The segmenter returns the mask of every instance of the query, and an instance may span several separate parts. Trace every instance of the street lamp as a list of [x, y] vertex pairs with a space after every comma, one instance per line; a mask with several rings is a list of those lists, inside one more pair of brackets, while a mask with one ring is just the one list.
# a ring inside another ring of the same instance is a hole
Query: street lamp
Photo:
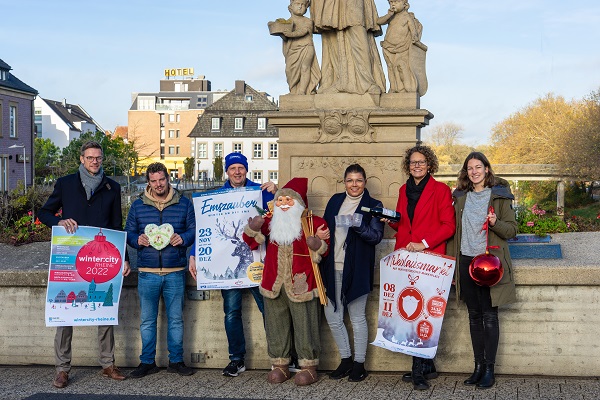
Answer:
[[11, 148], [22, 148], [23, 150], [23, 162], [24, 168], [23, 166], [24, 174], [24, 193], [26, 193], [27, 180], [26, 179], [26, 155], [25, 151], [26, 151], [25, 145], [19, 145], [15, 144], [11, 146], [8, 147]]

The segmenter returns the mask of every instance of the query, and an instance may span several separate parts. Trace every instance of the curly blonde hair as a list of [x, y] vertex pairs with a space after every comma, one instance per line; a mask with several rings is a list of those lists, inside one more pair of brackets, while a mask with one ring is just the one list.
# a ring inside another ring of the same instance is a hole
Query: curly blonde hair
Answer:
[[410, 158], [413, 153], [419, 153], [425, 156], [427, 162], [428, 172], [431, 174], [435, 174], [438, 170], [439, 165], [437, 157], [434, 152], [429, 146], [422, 145], [418, 145], [411, 148], [407, 149], [405, 153], [405, 157], [403, 161], [403, 169], [406, 174], [410, 176]]

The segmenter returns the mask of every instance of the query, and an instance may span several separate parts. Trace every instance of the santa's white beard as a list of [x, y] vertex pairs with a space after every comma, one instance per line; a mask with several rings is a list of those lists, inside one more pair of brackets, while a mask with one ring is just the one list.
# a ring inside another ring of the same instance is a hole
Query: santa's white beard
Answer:
[[278, 243], [278, 244], [289, 245], [302, 236], [302, 229], [301, 218], [304, 208], [296, 202], [293, 207], [291, 207], [286, 211], [281, 210], [279, 207], [274, 207], [272, 220], [270, 224], [270, 231], [269, 235], [270, 239]]

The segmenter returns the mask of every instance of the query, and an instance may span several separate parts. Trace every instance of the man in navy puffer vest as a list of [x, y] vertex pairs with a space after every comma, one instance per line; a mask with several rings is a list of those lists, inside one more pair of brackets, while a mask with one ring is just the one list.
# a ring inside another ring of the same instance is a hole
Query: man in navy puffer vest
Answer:
[[169, 355], [169, 366], [166, 372], [173, 372], [182, 375], [192, 375], [194, 371], [183, 363], [183, 311], [187, 263], [186, 256], [186, 248], [193, 244], [195, 233], [195, 216], [192, 202], [170, 186], [166, 167], [161, 163], [149, 164], [146, 174], [148, 187], [132, 204], [126, 221], [127, 241], [130, 246], [137, 249], [138, 281], [138, 289], [141, 311], [141, 321], [140, 330], [142, 342], [142, 352], [139, 365], [129, 376], [133, 378], [140, 378], [159, 371], [155, 361], [156, 351], [158, 303], [162, 294], [164, 300], [168, 323], [167, 340]]

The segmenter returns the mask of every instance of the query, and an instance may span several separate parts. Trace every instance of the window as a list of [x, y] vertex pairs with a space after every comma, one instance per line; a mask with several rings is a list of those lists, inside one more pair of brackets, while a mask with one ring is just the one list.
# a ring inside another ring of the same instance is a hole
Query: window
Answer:
[[216, 117], [213, 117], [211, 120], [211, 128], [213, 131], [216, 130], [220, 130], [220, 118]]
[[155, 108], [155, 98], [152, 96], [139, 96], [137, 101], [138, 105], [137, 109], [140, 110], [154, 110]]
[[165, 114], [160, 114], [160, 126], [163, 127], [165, 122]]
[[254, 143], [253, 146], [253, 158], [262, 158], [262, 143]]
[[269, 158], [273, 159], [278, 158], [278, 143], [269, 143]]
[[178, 138], [180, 137], [180, 130], [176, 130], [175, 137]]
[[163, 129], [161, 129], [160, 137], [161, 141], [161, 143], [164, 143], [165, 135], [165, 130]]
[[169, 122], [175, 122], [175, 114], [169, 114]]
[[180, 153], [180, 146], [176, 146], [176, 155], [179, 155]]
[[169, 138], [174, 138], [175, 136], [174, 130], [169, 130]]
[[9, 137], [14, 138], [18, 137], [17, 136], [17, 109], [16, 105], [12, 105], [10, 106], [9, 107]]
[[34, 113], [35, 113], [34, 121], [38, 122], [42, 121], [42, 112], [41, 108], [36, 108]]
[[278, 181], [278, 171], [269, 171], [269, 181], [276, 182]]
[[177, 92], [187, 92], [188, 90], [188, 83], [176, 82], [174, 84], [174, 91]]
[[262, 171], [253, 171], [252, 175], [252, 179], [253, 181], [258, 183], [262, 183]]
[[162, 144], [160, 146], [160, 159], [164, 160], [165, 156], [165, 146], [166, 145]]
[[258, 122], [257, 129], [262, 131], [266, 130], [266, 118], [258, 118]]
[[175, 146], [169, 146], [169, 153], [167, 154], [171, 155], [174, 155], [175, 153]]
[[246, 101], [251, 102], [253, 99], [252, 95], [246, 95], [245, 98]]
[[180, 121], [181, 114], [180, 116], [180, 114], [176, 114], [176, 122], [179, 123]]
[[203, 108], [204, 108], [207, 106], [208, 100], [208, 96], [204, 95], [198, 95], [197, 98], [197, 106]]
[[[9, 163], [8, 162], [9, 160], [7, 156], [0, 156], [0, 192], [5, 192], [9, 190], [8, 183], [8, 176], [9, 166], [8, 168]], [[0, 105], [0, 110], [1, 108], [1, 103]]]
[[214, 143], [214, 157], [223, 157], [223, 143]]
[[235, 120], [235, 124], [234, 129], [237, 130], [243, 130], [243, 118], [241, 117], [236, 117]]
[[233, 152], [242, 153], [242, 148], [243, 150], [242, 144], [243, 143], [233, 143]]
[[198, 143], [197, 152], [198, 150], [198, 158], [200, 158], [204, 159], [208, 158], [207, 149], [207, 143]]
[[37, 138], [42, 138], [42, 133], [43, 135], [42, 128], [42, 123], [35, 122], [35, 133]]

